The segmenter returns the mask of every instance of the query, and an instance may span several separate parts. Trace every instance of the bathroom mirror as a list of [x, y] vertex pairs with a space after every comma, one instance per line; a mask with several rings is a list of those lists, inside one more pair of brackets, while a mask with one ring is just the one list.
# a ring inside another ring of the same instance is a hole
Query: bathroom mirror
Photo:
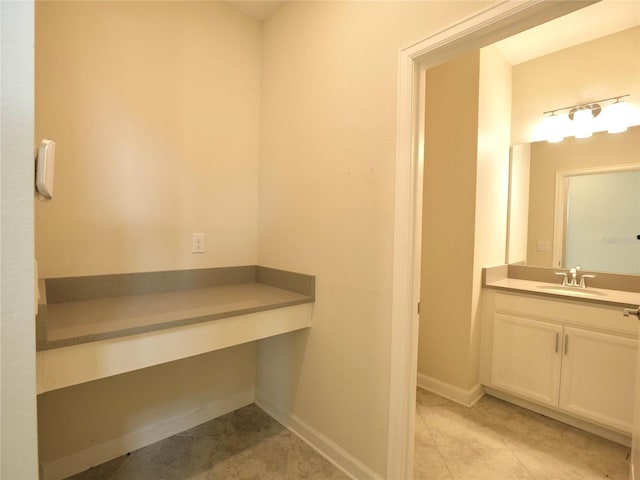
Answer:
[[508, 229], [508, 262], [543, 267], [568, 268], [578, 264], [587, 270], [614, 273], [640, 274], [640, 240], [636, 239], [640, 232], [640, 125], [619, 134], [597, 133], [586, 139], [567, 138], [558, 143], [538, 142], [513, 146], [511, 153]]

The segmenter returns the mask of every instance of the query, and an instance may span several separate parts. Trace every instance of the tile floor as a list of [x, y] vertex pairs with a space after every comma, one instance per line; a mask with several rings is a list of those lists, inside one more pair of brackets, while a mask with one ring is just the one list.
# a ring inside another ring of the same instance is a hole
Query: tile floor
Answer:
[[295, 479], [322, 480], [348, 480], [347, 476], [255, 405], [250, 405], [184, 432], [153, 444], [69, 478], [75, 480], [242, 480]]
[[597, 479], [628, 480], [629, 471], [628, 448], [487, 395], [470, 409], [418, 388], [417, 396], [415, 457], [414, 464], [414, 479], [419, 480], [585, 480]]
[[[489, 396], [484, 397], [470, 409], [418, 388], [417, 396], [414, 480], [587, 480], [596, 479], [627, 480], [629, 471], [628, 448]], [[69, 478], [73, 480], [186, 480], [285, 479], [344, 480], [349, 478], [256, 406], [251, 405], [219, 418]]]

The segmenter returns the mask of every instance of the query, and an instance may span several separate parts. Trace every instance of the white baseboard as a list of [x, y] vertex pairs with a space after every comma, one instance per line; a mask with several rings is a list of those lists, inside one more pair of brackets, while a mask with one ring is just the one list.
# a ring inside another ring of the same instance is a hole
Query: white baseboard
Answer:
[[437, 394], [467, 407], [473, 406], [484, 394], [483, 388], [479, 383], [470, 389], [466, 390], [460, 388], [446, 383], [421, 373], [417, 373], [417, 385], [422, 388]]
[[363, 479], [382, 480], [383, 477], [374, 472], [334, 442], [295, 415], [281, 409], [259, 392], [257, 390], [255, 402], [262, 409], [306, 443], [312, 448], [347, 475], [353, 479]]
[[130, 432], [122, 436], [55, 460], [41, 461], [41, 480], [59, 480], [86, 470], [93, 466], [100, 464], [153, 443], [194, 427], [237, 409], [253, 403], [255, 398], [255, 392], [254, 387], [202, 406], [197, 409], [152, 425], [136, 431]]

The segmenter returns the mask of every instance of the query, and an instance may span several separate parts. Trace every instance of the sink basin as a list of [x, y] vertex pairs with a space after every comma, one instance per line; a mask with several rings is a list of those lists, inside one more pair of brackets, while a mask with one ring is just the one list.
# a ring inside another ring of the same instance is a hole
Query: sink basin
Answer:
[[573, 296], [587, 298], [595, 298], [605, 296], [607, 295], [604, 293], [586, 288], [587, 289], [576, 287], [565, 286], [557, 285], [540, 285], [536, 287], [543, 291], [551, 293], [555, 293], [571, 295]]

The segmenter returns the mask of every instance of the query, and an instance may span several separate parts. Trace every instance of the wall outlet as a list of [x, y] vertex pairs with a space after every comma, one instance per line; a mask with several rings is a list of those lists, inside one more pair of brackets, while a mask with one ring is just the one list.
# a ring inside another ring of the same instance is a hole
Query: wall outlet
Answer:
[[205, 253], [205, 233], [192, 233], [192, 253]]

